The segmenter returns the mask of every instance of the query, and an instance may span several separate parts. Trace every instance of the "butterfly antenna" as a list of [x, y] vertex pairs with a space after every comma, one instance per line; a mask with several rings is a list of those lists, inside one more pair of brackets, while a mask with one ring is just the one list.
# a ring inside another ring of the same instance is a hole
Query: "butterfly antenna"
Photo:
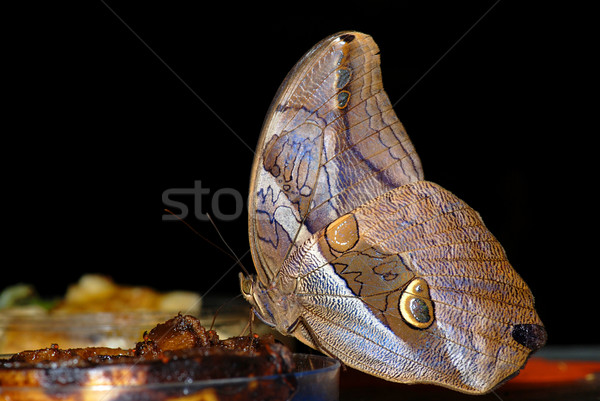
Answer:
[[246, 274], [249, 275], [248, 271], [245, 268], [242, 264], [240, 260], [231, 249], [228, 244], [224, 240], [216, 226], [210, 217], [208, 216], [210, 221], [216, 229], [218, 234], [221, 239], [225, 244], [229, 250], [229, 252], [220, 247], [216, 244], [201, 234], [188, 223], [172, 212], [168, 209], [164, 209], [164, 211], [174, 216], [181, 222], [185, 225], [195, 234], [201, 238], [215, 248], [221, 252], [226, 255], [239, 265]]
[[207, 216], [209, 220], [217, 232], [218, 235], [221, 240], [225, 245], [229, 251], [230, 252], [230, 256], [233, 255], [233, 257], [236, 262], [247, 276], [249, 276], [250, 275], [248, 271], [244, 266], [241, 261], [241, 260], [232, 249], [226, 241], [219, 230], [217, 226], [214, 222], [209, 214], [207, 214]]

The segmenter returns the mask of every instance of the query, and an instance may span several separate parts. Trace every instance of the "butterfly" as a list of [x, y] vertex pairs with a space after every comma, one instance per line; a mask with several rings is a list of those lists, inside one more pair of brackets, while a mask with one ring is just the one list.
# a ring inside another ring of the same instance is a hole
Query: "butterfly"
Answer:
[[325, 38], [306, 53], [288, 74], [270, 106], [259, 140], [251, 174], [249, 201], [249, 238], [257, 276], [240, 275], [242, 293], [260, 320], [277, 330], [342, 361], [346, 365], [388, 380], [403, 383], [432, 383], [468, 393], [486, 393], [519, 372], [532, 352], [544, 346], [547, 333], [535, 310], [533, 294], [508, 261], [504, 249], [486, 227], [478, 213], [446, 189], [424, 180], [421, 162], [382, 85], [379, 48], [368, 34], [346, 31]]

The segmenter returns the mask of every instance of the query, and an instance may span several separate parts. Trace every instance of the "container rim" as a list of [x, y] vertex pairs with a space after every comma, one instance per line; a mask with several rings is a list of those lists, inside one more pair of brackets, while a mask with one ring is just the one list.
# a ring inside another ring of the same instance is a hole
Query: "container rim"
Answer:
[[[293, 358], [298, 370], [291, 373], [287, 373], [276, 375], [245, 377], [225, 378], [193, 381], [158, 383], [152, 383], [141, 385], [92, 385], [88, 386], [72, 385], [61, 385], [45, 387], [31, 386], [16, 387], [12, 386], [8, 387], [0, 386], [0, 395], [3, 391], [20, 392], [36, 390], [67, 392], [71, 389], [90, 391], [133, 390], [138, 390], [145, 389], [158, 391], [162, 389], [174, 390], [189, 387], [216, 387], [228, 385], [236, 385], [243, 384], [255, 381], [270, 381], [292, 377], [299, 379], [321, 374], [325, 375], [333, 372], [339, 369], [341, 365], [339, 360], [327, 356], [312, 354], [294, 353]], [[316, 364], [318, 368], [310, 369], [310, 364]]]

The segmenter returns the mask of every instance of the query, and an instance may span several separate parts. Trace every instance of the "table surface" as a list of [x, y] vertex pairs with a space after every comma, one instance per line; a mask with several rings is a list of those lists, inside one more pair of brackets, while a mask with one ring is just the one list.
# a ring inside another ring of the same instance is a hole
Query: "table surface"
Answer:
[[410, 401], [414, 400], [423, 401], [438, 400], [451, 401], [514, 401], [519, 400], [542, 401], [600, 401], [600, 346], [548, 346], [541, 350], [531, 358], [519, 375], [493, 392], [482, 396], [467, 395], [443, 388], [429, 385], [406, 385], [388, 382], [362, 373], [350, 368], [342, 368], [340, 376], [340, 401], [392, 401]]

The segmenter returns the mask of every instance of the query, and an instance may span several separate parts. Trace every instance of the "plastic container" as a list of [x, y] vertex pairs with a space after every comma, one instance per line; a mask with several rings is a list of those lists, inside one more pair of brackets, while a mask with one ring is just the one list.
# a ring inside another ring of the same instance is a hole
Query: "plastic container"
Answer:
[[149, 330], [157, 324], [173, 317], [173, 313], [155, 312], [128, 312], [124, 313], [86, 313], [42, 315], [25, 316], [4, 314], [0, 315], [0, 354], [11, 354], [26, 350], [39, 349], [49, 347], [53, 344], [57, 344], [62, 348], [99, 347], [124, 348], [130, 348], [142, 339], [144, 331]]
[[[150, 330], [158, 324], [166, 321], [176, 316], [178, 312], [134, 312], [114, 312], [40, 314], [28, 315], [0, 312], [0, 354], [11, 354], [26, 350], [40, 349], [49, 347], [53, 344], [57, 344], [62, 348], [104, 347], [117, 348], [133, 348], [137, 342], [142, 341], [143, 333]], [[248, 321], [248, 308], [235, 307], [218, 314], [213, 327], [219, 334], [220, 338], [225, 338], [240, 335]], [[214, 314], [210, 309], [204, 309], [199, 319], [205, 327], [211, 327]]]
[[[211, 380], [140, 385], [103, 386], [99, 385], [85, 386], [75, 386], [67, 384], [55, 384], [44, 388], [36, 387], [0, 387], [0, 400], [7, 401], [102, 401], [190, 401], [213, 400], [218, 401], [237, 400], [285, 400], [290, 399], [296, 401], [331, 401], [339, 399], [339, 361], [319, 355], [293, 354], [297, 368], [293, 374], [257, 377], [247, 377]], [[92, 368], [88, 373], [101, 377], [107, 374], [111, 366], [103, 366], [99, 368]]]

